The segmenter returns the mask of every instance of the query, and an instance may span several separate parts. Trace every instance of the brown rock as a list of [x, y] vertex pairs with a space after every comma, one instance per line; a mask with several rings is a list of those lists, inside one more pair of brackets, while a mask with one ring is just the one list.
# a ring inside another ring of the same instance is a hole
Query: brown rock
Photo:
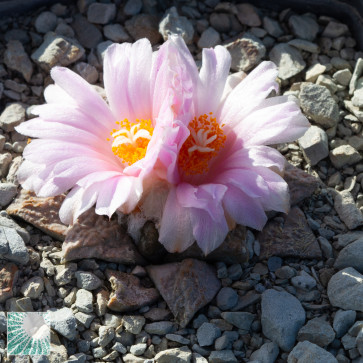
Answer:
[[236, 5], [238, 11], [237, 15], [238, 19], [241, 23], [241, 24], [250, 26], [255, 27], [259, 27], [262, 23], [260, 18], [255, 9], [253, 5], [246, 3], [242, 3], [244, 4], [240, 4]]
[[289, 187], [290, 193], [290, 202], [291, 206], [295, 205], [299, 203], [306, 198], [310, 197], [321, 183], [318, 179], [298, 168], [294, 166], [287, 162], [285, 166], [285, 171], [284, 178], [287, 183]]
[[133, 17], [125, 23], [125, 27], [131, 36], [136, 40], [143, 38], [148, 38], [152, 45], [162, 42], [162, 37], [159, 31], [159, 22], [157, 17], [153, 15], [147, 14], [141, 14]]
[[97, 292], [96, 297], [95, 311], [98, 316], [102, 316], [105, 315], [107, 308], [107, 303], [109, 299], [109, 292], [105, 289], [102, 288]]
[[[258, 238], [261, 248], [260, 259], [262, 260], [274, 256], [286, 257], [288, 256], [313, 259], [316, 258], [321, 259], [322, 256], [318, 241], [316, 239], [307, 222], [303, 212], [297, 207], [293, 207], [288, 214], [283, 217], [269, 221], [259, 234]], [[281, 218], [283, 218], [283, 223], [279, 222]]]
[[12, 291], [13, 286], [16, 282], [18, 273], [18, 269], [16, 265], [12, 263], [7, 263], [9, 264], [4, 265], [0, 271], [0, 303], [4, 303], [5, 301], [13, 296], [13, 289]]
[[217, 278], [214, 269], [205, 262], [193, 259], [187, 259], [179, 263], [172, 263], [161, 265], [153, 265], [146, 268], [151, 278], [181, 327], [185, 327], [189, 322], [197, 311], [210, 302], [219, 290], [221, 286], [220, 282]]
[[11, 205], [6, 210], [9, 215], [20, 218], [46, 233], [56, 239], [63, 241], [65, 238], [68, 227], [66, 225], [62, 224], [59, 218], [59, 209], [64, 200], [65, 196], [63, 195], [45, 198], [38, 197], [33, 193], [22, 189], [21, 191]]
[[154, 322], [157, 321], [163, 321], [170, 320], [170, 319], [172, 316], [171, 312], [167, 309], [159, 308], [153, 308], [144, 314], [144, 316], [145, 318], [150, 320]]
[[113, 291], [110, 295], [110, 298], [108, 302], [108, 308], [114, 311], [122, 312], [126, 312], [138, 309], [144, 306], [153, 304], [159, 299], [159, 292], [154, 288], [146, 288], [142, 286], [140, 280], [135, 276], [123, 272], [111, 270], [106, 270], [106, 275], [110, 282]]
[[86, 258], [100, 258], [105, 261], [119, 263], [128, 265], [133, 264], [139, 264], [144, 265], [146, 260], [139, 254], [132, 240], [116, 220], [110, 220], [106, 217], [95, 214], [94, 209], [90, 209], [79, 217], [77, 221], [68, 231], [62, 247], [64, 254], [64, 259], [68, 261]]

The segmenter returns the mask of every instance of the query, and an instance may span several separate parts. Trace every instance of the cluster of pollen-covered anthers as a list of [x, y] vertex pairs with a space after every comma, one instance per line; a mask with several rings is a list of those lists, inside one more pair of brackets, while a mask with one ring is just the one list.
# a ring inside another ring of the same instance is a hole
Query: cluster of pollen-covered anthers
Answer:
[[[112, 148], [113, 153], [121, 159], [123, 163], [131, 165], [145, 156], [147, 147], [153, 133], [153, 127], [150, 119], [146, 120], [142, 119], [136, 119], [136, 123], [131, 124], [127, 118], [120, 122], [118, 120], [115, 124], [119, 125], [119, 130], [113, 129], [111, 133], [110, 133], [113, 139]], [[109, 137], [107, 140], [110, 141]]]
[[216, 156], [218, 152], [224, 145], [226, 138], [222, 129], [214, 117], [212, 117], [213, 113], [211, 111], [209, 115], [204, 114], [192, 120], [189, 125], [190, 135], [181, 148], [178, 161], [179, 165], [186, 175], [192, 175], [205, 173], [209, 168], [209, 163], [212, 158]]

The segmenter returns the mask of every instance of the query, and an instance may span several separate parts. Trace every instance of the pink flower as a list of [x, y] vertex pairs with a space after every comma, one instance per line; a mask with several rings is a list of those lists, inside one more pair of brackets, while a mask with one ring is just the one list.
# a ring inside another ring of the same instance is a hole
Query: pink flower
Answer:
[[142, 39], [132, 45], [128, 43], [115, 44], [108, 48], [104, 61], [104, 82], [108, 105], [91, 86], [78, 75], [66, 68], [55, 67], [50, 73], [56, 84], [46, 87], [45, 94], [46, 104], [37, 107], [34, 111], [39, 117], [26, 122], [17, 127], [18, 132], [35, 138], [24, 150], [24, 161], [18, 173], [18, 179], [25, 189], [33, 191], [39, 196], [45, 197], [58, 195], [71, 189], [60, 210], [61, 220], [65, 223], [73, 223], [77, 217], [95, 204], [96, 213], [111, 216], [117, 209], [127, 214], [136, 207], [146, 188], [162, 175], [172, 180], [174, 178], [178, 149], [188, 134], [181, 121], [175, 120], [175, 115], [190, 107], [192, 85], [175, 45], [169, 42], [165, 43], [157, 54], [153, 54], [149, 40]]
[[285, 159], [279, 152], [267, 145], [293, 141], [304, 134], [309, 124], [297, 105], [283, 96], [267, 98], [271, 91], [278, 91], [276, 66], [271, 62], [263, 62], [242, 81], [236, 81], [236, 76], [228, 76], [230, 67], [230, 55], [224, 47], [218, 46], [214, 49], [203, 49], [203, 64], [199, 73], [191, 55], [181, 38], [171, 38], [179, 50], [182, 61], [193, 81], [193, 100], [188, 128], [189, 136], [181, 148], [178, 158], [178, 179], [168, 180], [172, 185], [167, 197], [159, 226], [159, 239], [169, 252], [180, 252], [186, 249], [196, 240], [203, 252], [207, 254], [219, 246], [235, 223], [261, 230], [267, 220], [265, 211], [271, 210], [285, 212], [289, 209], [289, 194], [287, 184], [280, 175], [283, 174]]

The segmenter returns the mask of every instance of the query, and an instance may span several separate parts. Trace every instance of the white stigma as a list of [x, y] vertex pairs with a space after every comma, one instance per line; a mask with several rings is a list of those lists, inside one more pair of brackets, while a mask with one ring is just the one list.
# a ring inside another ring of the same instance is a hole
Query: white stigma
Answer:
[[117, 147], [123, 144], [133, 144], [140, 138], [144, 138], [150, 140], [151, 138], [150, 132], [144, 129], [139, 129], [138, 130], [139, 126], [138, 124], [131, 127], [130, 130], [124, 129], [119, 130], [112, 134], [113, 135], [111, 136], [115, 138], [112, 144], [112, 147]]
[[208, 134], [212, 131], [200, 129], [196, 134], [195, 130], [191, 130], [191, 135], [193, 139], [194, 145], [187, 150], [189, 154], [195, 151], [204, 152], [211, 152], [216, 150], [207, 146], [208, 145], [214, 141], [217, 137], [217, 135], [214, 135], [208, 138]]

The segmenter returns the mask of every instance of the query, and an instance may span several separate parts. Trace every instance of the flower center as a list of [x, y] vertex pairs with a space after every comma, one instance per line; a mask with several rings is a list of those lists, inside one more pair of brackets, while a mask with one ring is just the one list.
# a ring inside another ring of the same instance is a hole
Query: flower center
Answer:
[[209, 115], [205, 114], [193, 119], [190, 123], [188, 127], [190, 131], [190, 135], [182, 146], [180, 151], [178, 163], [185, 173], [187, 175], [201, 174], [207, 172], [209, 168], [209, 161], [218, 154], [218, 152], [224, 145], [226, 138], [221, 128], [214, 117], [212, 117], [213, 113], [211, 111]]
[[[113, 129], [110, 134], [113, 139], [112, 148], [113, 153], [121, 159], [123, 163], [131, 165], [145, 156], [147, 147], [153, 133], [153, 129], [151, 121], [152, 120], [136, 119], [136, 123], [130, 123], [127, 118], [120, 122], [118, 120], [115, 124], [119, 125], [119, 130]], [[107, 140], [110, 141], [109, 137]]]

